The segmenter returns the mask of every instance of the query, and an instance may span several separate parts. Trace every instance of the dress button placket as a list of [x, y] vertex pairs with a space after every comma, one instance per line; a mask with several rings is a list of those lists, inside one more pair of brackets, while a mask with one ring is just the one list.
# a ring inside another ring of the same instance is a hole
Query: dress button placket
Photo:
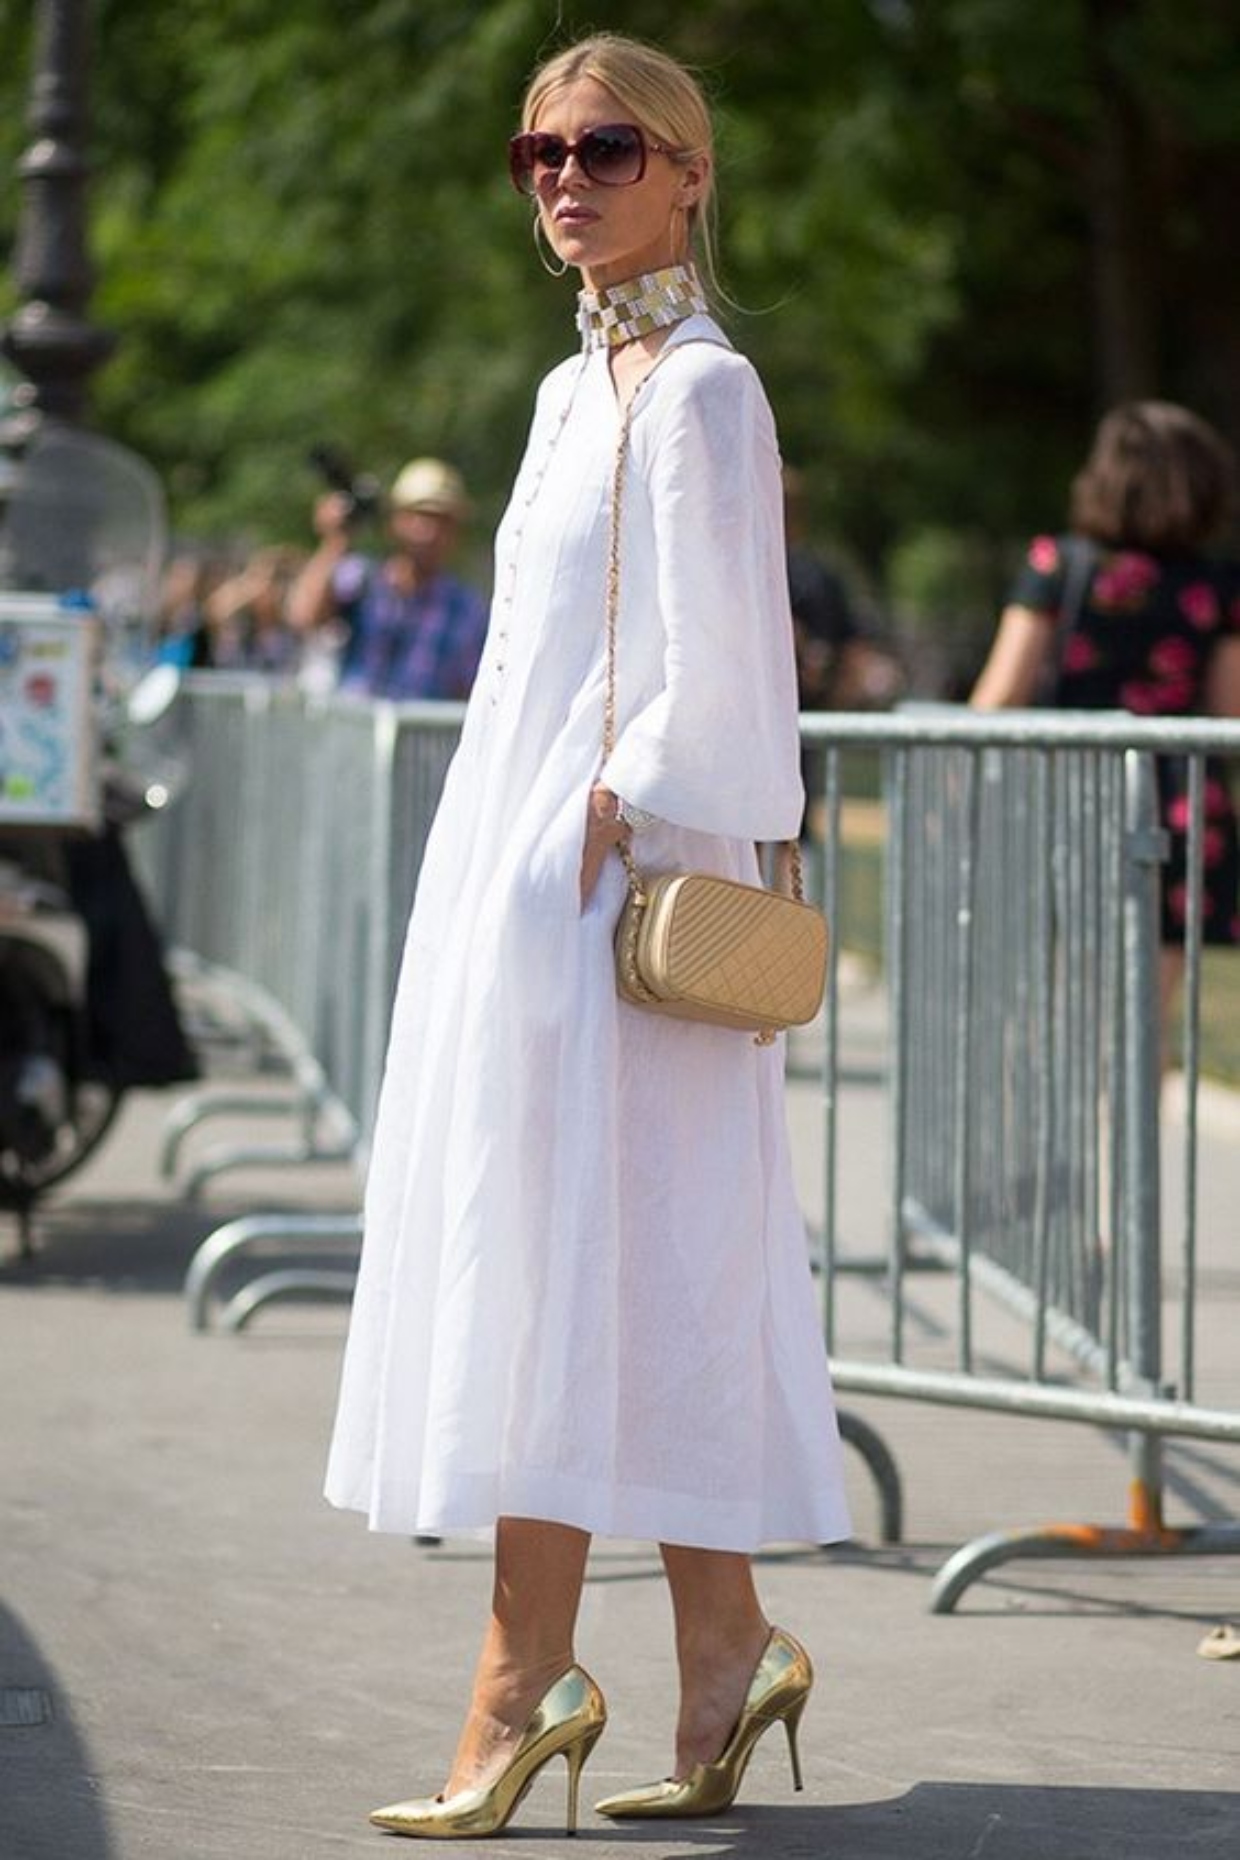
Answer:
[[[525, 511], [534, 505], [572, 408], [577, 388], [587, 358], [583, 358], [583, 365], [560, 412], [557, 424], [547, 443], [543, 455], [533, 470], [529, 481], [530, 487], [523, 501]], [[496, 655], [506, 655], [508, 642], [508, 617], [512, 610], [518, 578], [520, 548], [524, 533], [524, 518], [520, 518], [513, 529], [507, 584], [500, 597], [500, 608], [505, 620], [496, 635]], [[505, 656], [497, 656], [493, 665], [493, 687], [489, 702], [492, 708], [497, 708], [505, 665]]]

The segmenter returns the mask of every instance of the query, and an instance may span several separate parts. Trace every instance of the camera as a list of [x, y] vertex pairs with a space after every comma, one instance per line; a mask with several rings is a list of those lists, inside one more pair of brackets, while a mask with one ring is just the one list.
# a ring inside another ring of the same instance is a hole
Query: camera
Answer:
[[337, 492], [348, 502], [348, 522], [358, 523], [376, 516], [382, 508], [383, 493], [380, 481], [373, 474], [355, 473], [350, 462], [342, 451], [328, 443], [314, 446], [308, 455], [309, 463], [330, 490]]

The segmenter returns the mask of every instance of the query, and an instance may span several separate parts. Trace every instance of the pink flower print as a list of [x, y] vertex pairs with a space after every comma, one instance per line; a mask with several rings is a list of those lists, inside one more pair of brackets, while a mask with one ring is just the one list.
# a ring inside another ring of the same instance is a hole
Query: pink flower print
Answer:
[[1119, 695], [1122, 706], [1136, 715], [1153, 715], [1159, 712], [1159, 693], [1151, 685], [1130, 681], [1121, 686]]
[[1054, 538], [1047, 535], [1040, 535], [1033, 540], [1028, 551], [1028, 562], [1038, 573], [1046, 575], [1053, 574], [1059, 566], [1059, 552]]
[[1169, 913], [1177, 922], [1184, 923], [1187, 915], [1187, 888], [1181, 884], [1169, 888], [1166, 894], [1166, 901]]
[[1091, 670], [1100, 663], [1100, 656], [1092, 641], [1085, 634], [1071, 633], [1066, 638], [1063, 645], [1061, 661], [1063, 671], [1069, 673], [1079, 673]]
[[1223, 859], [1226, 847], [1226, 835], [1218, 826], [1206, 826], [1202, 837], [1203, 863], [1207, 869], [1217, 866]]
[[1160, 567], [1151, 556], [1135, 552], [1114, 555], [1093, 580], [1090, 599], [1098, 608], [1127, 610], [1141, 606], [1150, 591], [1160, 579]]
[[1220, 604], [1216, 590], [1206, 582], [1198, 582], [1183, 588], [1178, 595], [1177, 604], [1180, 610], [1193, 626], [1202, 631], [1210, 631], [1216, 628], [1220, 619]]
[[[1228, 819], [1231, 811], [1228, 792], [1218, 779], [1210, 778], [1203, 783], [1203, 813], [1206, 822]], [[1166, 814], [1168, 826], [1175, 831], [1188, 832], [1191, 808], [1187, 792], [1174, 795], [1168, 804]], [[1222, 829], [1206, 825], [1203, 845], [1217, 847], [1218, 851], [1210, 862], [1214, 862], [1221, 853], [1226, 838]]]
[[1149, 653], [1148, 662], [1150, 670], [1162, 677], [1181, 678], [1186, 674], [1194, 672], [1198, 661], [1198, 653], [1188, 640], [1172, 635], [1158, 641]]
[[1170, 715], [1192, 714], [1196, 708], [1197, 688], [1195, 680], [1178, 678], [1173, 680], [1165, 680], [1153, 688], [1154, 708], [1159, 714]]

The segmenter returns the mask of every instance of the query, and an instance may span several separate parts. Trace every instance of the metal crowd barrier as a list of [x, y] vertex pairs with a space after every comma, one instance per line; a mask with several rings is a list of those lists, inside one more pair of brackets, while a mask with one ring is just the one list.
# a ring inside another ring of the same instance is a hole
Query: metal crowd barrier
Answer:
[[[167, 1122], [161, 1160], [165, 1175], [175, 1176], [185, 1141], [211, 1118], [291, 1118], [292, 1134], [266, 1144], [217, 1145], [198, 1161], [182, 1187], [191, 1199], [225, 1172], [252, 1166], [295, 1169], [349, 1160], [364, 1164], [394, 984], [418, 868], [448, 762], [456, 744], [463, 707], [314, 699], [266, 678], [211, 675], [189, 677], [163, 749], [190, 773], [174, 808], [135, 839], [135, 853], [180, 975], [204, 969], [283, 1062], [291, 1083], [287, 1097], [260, 1097], [212, 1084], [182, 1099]], [[304, 1295], [349, 1294], [353, 1279], [338, 1265], [361, 1245], [357, 1215], [262, 1214], [229, 1223], [202, 1243], [185, 1287], [193, 1326], [206, 1329], [215, 1295], [237, 1269], [276, 1254], [325, 1255], [329, 1264], [266, 1271], [227, 1301], [224, 1326], [239, 1329], [270, 1301]]]
[[[836, 1383], [841, 1390], [1090, 1423], [1129, 1435], [1134, 1470], [1128, 1524], [995, 1533], [957, 1552], [939, 1575], [931, 1606], [946, 1612], [979, 1574], [1014, 1556], [1225, 1553], [1240, 1551], [1240, 1524], [1165, 1525], [1160, 1444], [1168, 1435], [1240, 1443], [1240, 1411], [1198, 1398], [1197, 1038], [1201, 983], [1199, 883], [1205, 827], [1202, 772], [1206, 753], [1240, 758], [1240, 723], [931, 709], [873, 716], [819, 715], [802, 719], [823, 842], [809, 868], [831, 921], [846, 919], [851, 879], [846, 832], [859, 763], [877, 783], [884, 917], [881, 963], [887, 1030], [879, 1084], [890, 1157], [880, 1250], [840, 1242], [840, 1114], [850, 1086], [837, 944], [821, 1026], [792, 1042], [790, 1072], [819, 1095], [822, 1223], [817, 1248]], [[189, 680], [180, 720], [192, 773], [185, 796], [143, 849], [147, 879], [173, 942], [242, 977], [272, 1008], [278, 1042], [289, 1055], [301, 1127], [289, 1145], [224, 1153], [199, 1166], [195, 1181], [259, 1155], [297, 1164], [346, 1149], [363, 1161], [404, 928], [427, 830], [460, 724], [458, 707], [307, 699], [285, 687], [205, 676]], [[1165, 1258], [1159, 1202], [1160, 1102], [1158, 891], [1161, 852], [1153, 756], [1183, 755], [1191, 768], [1182, 1207], [1178, 1248]], [[193, 1323], [205, 1328], [214, 1295], [240, 1257], [358, 1244], [357, 1217], [260, 1215], [222, 1228], [200, 1249], [188, 1285]], [[238, 1327], [273, 1297], [347, 1289], [349, 1275], [270, 1270], [231, 1299], [223, 1321]], [[876, 1432], [851, 1414], [846, 1425], [879, 1486], [885, 1536], [899, 1535], [899, 1472]], [[848, 1354], [847, 1287], [861, 1277], [883, 1297], [884, 1343]], [[210, 1089], [182, 1111], [168, 1152], [214, 1108]], [[1173, 1362], [1163, 1359], [1162, 1334], [1169, 1303], [1179, 1331]], [[935, 1323], [917, 1322], [928, 1284], [934, 1287]], [[324, 1105], [336, 1112], [334, 1137], [319, 1134]]]
[[[876, 719], [841, 717], [806, 719], [806, 738], [826, 747], [825, 811], [838, 833], [841, 757], [848, 748], [881, 751], [888, 822], [886, 970], [891, 1012], [887, 1360], [866, 1362], [837, 1353], [836, 1297], [851, 1262], [839, 1256], [830, 1197], [823, 1242], [828, 1336], [840, 1389], [1096, 1424], [1126, 1431], [1133, 1441], [1128, 1524], [1121, 1528], [1072, 1523], [992, 1534], [957, 1551], [937, 1577], [932, 1606], [945, 1613], [982, 1572], [1017, 1557], [1240, 1553], [1240, 1525], [1228, 1522], [1171, 1530], [1165, 1524], [1161, 1440], [1173, 1435], [1240, 1443], [1240, 1411], [1198, 1400], [1197, 1062], [1201, 984], [1200, 903], [1206, 754], [1240, 756], [1240, 724], [1038, 713], [990, 715], [933, 710]], [[1186, 1098], [1179, 1249], [1164, 1259], [1159, 1152], [1169, 1140], [1161, 1118], [1159, 869], [1165, 852], [1153, 760], [1157, 753], [1186, 757], [1190, 773], [1189, 884], [1184, 1011]], [[1023, 1320], [1024, 1351], [994, 1375], [976, 1341], [980, 1308], [995, 1302]], [[920, 1351], [910, 1338], [910, 1274], [931, 1265], [948, 1274], [932, 1342]], [[828, 1158], [833, 1154], [835, 1082], [824, 1066]], [[1163, 1358], [1165, 1316], [1178, 1319], [1176, 1361]]]

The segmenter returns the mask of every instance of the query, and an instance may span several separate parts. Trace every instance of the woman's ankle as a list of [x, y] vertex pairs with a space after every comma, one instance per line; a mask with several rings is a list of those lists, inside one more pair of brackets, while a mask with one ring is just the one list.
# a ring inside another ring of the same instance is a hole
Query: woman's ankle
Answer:
[[677, 1658], [682, 1675], [748, 1662], [756, 1666], [772, 1630], [760, 1606], [744, 1609], [722, 1619], [717, 1616], [707, 1622], [678, 1625], [676, 1639]]
[[523, 1725], [545, 1693], [574, 1663], [573, 1649], [558, 1647], [553, 1648], [485, 1650], [475, 1675], [473, 1698], [473, 1707], [516, 1727]]
[[472, 1696], [444, 1793], [449, 1795], [486, 1783], [507, 1760], [545, 1694], [572, 1663], [571, 1650], [567, 1659], [558, 1653], [537, 1661], [523, 1662], [506, 1659], [492, 1664], [484, 1653], [474, 1677]]

